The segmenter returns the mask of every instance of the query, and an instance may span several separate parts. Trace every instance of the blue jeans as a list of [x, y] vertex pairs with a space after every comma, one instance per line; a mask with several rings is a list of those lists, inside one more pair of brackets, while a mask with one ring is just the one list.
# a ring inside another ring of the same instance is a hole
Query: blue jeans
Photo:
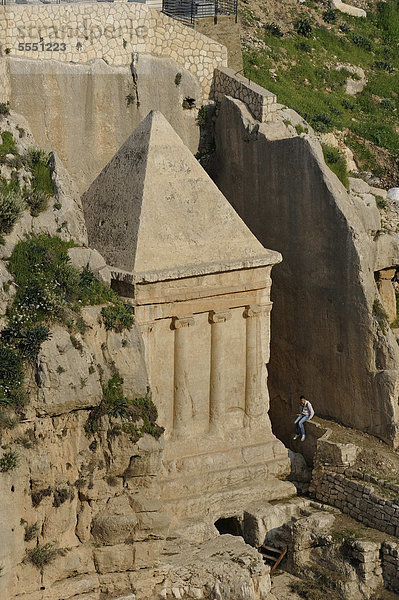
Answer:
[[305, 415], [299, 415], [295, 421], [295, 430], [297, 435], [302, 434], [300, 435], [305, 435], [304, 423], [309, 419], [309, 416]]

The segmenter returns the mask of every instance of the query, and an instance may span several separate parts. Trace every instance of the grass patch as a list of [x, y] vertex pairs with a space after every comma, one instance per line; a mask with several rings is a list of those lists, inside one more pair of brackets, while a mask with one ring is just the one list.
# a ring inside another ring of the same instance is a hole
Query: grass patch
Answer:
[[[0, 178], [0, 233], [10, 233], [12, 227], [24, 209], [28, 205], [32, 216], [37, 216], [48, 207], [49, 200], [55, 193], [52, 177], [52, 166], [50, 158], [44, 151], [36, 148], [29, 149], [26, 154], [20, 155], [12, 133], [4, 130], [1, 134], [0, 155], [0, 163], [5, 163], [12, 169], [10, 181]], [[18, 177], [18, 171], [23, 168], [30, 172], [30, 184], [21, 187]], [[7, 154], [14, 154], [12, 158], [5, 159]], [[24, 130], [19, 128], [20, 137]]]
[[103, 387], [103, 397], [101, 403], [91, 411], [85, 427], [86, 432], [93, 434], [97, 432], [100, 426], [102, 417], [107, 415], [113, 419], [118, 419], [121, 423], [120, 429], [116, 433], [123, 431], [129, 434], [136, 441], [146, 433], [151, 435], [158, 439], [165, 429], [159, 426], [156, 422], [158, 415], [156, 407], [148, 395], [140, 398], [130, 399], [124, 396], [122, 387], [123, 383], [123, 379], [116, 373]]
[[32, 492], [31, 495], [32, 505], [35, 507], [39, 506], [42, 501], [45, 497], [50, 497], [53, 491], [51, 487], [47, 487], [49, 488], [45, 488]]
[[39, 533], [40, 529], [37, 522], [34, 523], [30, 525], [29, 526], [26, 522], [25, 526], [25, 532], [24, 539], [27, 543], [28, 542], [35, 538]]
[[363, 533], [358, 530], [346, 528], [341, 530], [331, 530], [331, 536], [334, 542], [340, 543], [347, 542], [349, 545], [356, 541], [365, 537]]
[[19, 191], [9, 190], [2, 192], [0, 188], [0, 234], [9, 234], [12, 230], [15, 223], [17, 222], [25, 208], [25, 202]]
[[340, 153], [338, 149], [328, 145], [324, 144], [322, 146], [324, 158], [327, 165], [337, 176], [346, 188], [349, 189], [349, 181], [347, 167], [346, 162], [344, 156]]
[[69, 499], [69, 500], [73, 500], [74, 496], [74, 495], [73, 491], [69, 488], [66, 487], [62, 488], [56, 488], [53, 493], [53, 506], [57, 508], [60, 506]]
[[50, 157], [43, 150], [36, 148], [30, 148], [26, 157], [26, 163], [30, 170], [32, 175], [32, 186], [33, 190], [41, 192], [49, 196], [53, 196], [55, 192], [51, 176], [52, 172]]
[[126, 329], [130, 329], [134, 322], [134, 309], [132, 305], [118, 300], [112, 305], [103, 308], [101, 313], [106, 330], [113, 330], [119, 333]]
[[3, 162], [6, 155], [9, 154], [16, 154], [16, 143], [11, 132], [9, 131], [4, 131], [1, 133], [0, 156], [0, 162]]
[[0, 117], [9, 116], [10, 112], [9, 103], [8, 101], [5, 103], [1, 102], [0, 105]]
[[52, 562], [56, 558], [58, 551], [53, 543], [48, 543], [43, 545], [39, 545], [32, 549], [28, 551], [26, 557], [28, 561], [36, 567], [42, 569], [46, 565]]
[[330, 600], [341, 600], [342, 596], [339, 590], [339, 586], [344, 576], [312, 563], [308, 567], [306, 570], [306, 579], [299, 582], [290, 583], [291, 590], [306, 600], [325, 600], [326, 597]]
[[[366, 19], [358, 19], [342, 14], [334, 14], [324, 10], [328, 23], [324, 26], [310, 25], [311, 13], [316, 12], [323, 18], [323, 7], [321, 3], [314, 4], [308, 16], [299, 15], [294, 27], [282, 37], [277, 37], [266, 27], [256, 33], [269, 48], [243, 51], [245, 76], [277, 95], [279, 102], [295, 110], [318, 131], [344, 130], [349, 132], [348, 136], [364, 146], [354, 153], [357, 160], [359, 153], [367, 154], [364, 141], [369, 141], [378, 148], [387, 149], [393, 158], [399, 158], [399, 131], [397, 126], [399, 110], [399, 62], [398, 43], [399, 3], [395, 0], [389, 0], [369, 10]], [[355, 76], [338, 66], [347, 64], [361, 67], [365, 72], [367, 83], [362, 92], [353, 97], [345, 93], [346, 78]], [[371, 155], [362, 157], [366, 168], [374, 172], [376, 166]], [[306, 20], [312, 31], [305, 27]]]
[[300, 135], [303, 133], [308, 133], [308, 127], [304, 126], [300, 124], [296, 124], [298, 125], [295, 125], [295, 129], [298, 135]]
[[19, 455], [14, 451], [6, 451], [0, 459], [0, 472], [8, 472], [16, 469], [19, 463]]

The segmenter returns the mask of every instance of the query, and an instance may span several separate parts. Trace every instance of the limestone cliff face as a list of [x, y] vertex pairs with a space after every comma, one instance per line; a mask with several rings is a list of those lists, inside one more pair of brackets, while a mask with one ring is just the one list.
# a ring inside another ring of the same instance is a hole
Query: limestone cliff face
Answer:
[[[41, 60], [10, 58], [0, 59], [0, 78], [2, 68], [12, 108], [27, 119], [36, 141], [40, 146], [57, 152], [81, 193], [85, 191], [142, 119], [146, 116], [150, 109], [161, 110], [194, 153], [198, 149], [199, 129], [195, 124], [196, 110], [185, 110], [182, 106], [184, 98], [189, 97], [201, 103], [202, 91], [196, 78], [172, 59], [139, 54], [129, 66], [111, 66], [100, 60], [80, 65]], [[178, 72], [180, 76], [179, 84], [174, 83]]]
[[303, 393], [312, 400], [316, 412], [378, 436], [394, 444], [398, 444], [398, 408], [397, 403], [399, 355], [396, 340], [378, 307], [381, 301], [373, 272], [397, 264], [397, 235], [381, 235], [381, 220], [374, 197], [348, 193], [338, 179], [325, 165], [320, 146], [311, 133], [298, 136], [293, 125], [303, 123], [296, 113], [280, 108], [276, 122], [256, 126], [244, 104], [237, 100], [226, 98], [222, 103], [216, 126], [217, 165], [215, 169], [215, 182], [262, 243], [282, 253], [284, 260], [274, 271], [271, 361], [269, 371], [272, 422], [276, 431], [288, 444], [290, 424], [286, 414], [295, 415], [299, 394]]

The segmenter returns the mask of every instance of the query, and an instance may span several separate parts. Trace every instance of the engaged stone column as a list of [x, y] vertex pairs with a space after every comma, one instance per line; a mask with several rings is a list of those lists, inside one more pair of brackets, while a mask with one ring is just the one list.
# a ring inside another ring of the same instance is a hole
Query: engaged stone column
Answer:
[[232, 317], [230, 311], [210, 311], [209, 316], [209, 321], [211, 324], [211, 358], [210, 381], [210, 431], [216, 433], [222, 430], [223, 426], [223, 420], [225, 413], [225, 390], [223, 372], [224, 372], [225, 348], [225, 344], [223, 331], [225, 328], [224, 323]]
[[263, 306], [255, 305], [248, 306], [245, 310], [244, 315], [246, 319], [246, 374], [245, 397], [245, 411], [247, 418], [247, 424], [257, 423], [261, 424], [261, 419], [266, 413], [268, 408], [267, 403], [268, 396], [267, 389], [267, 376], [266, 363], [268, 359], [269, 336], [268, 332], [269, 328], [264, 325], [265, 318], [270, 314], [271, 303]]
[[153, 322], [146, 322], [140, 324], [140, 329], [142, 334], [144, 346], [145, 358], [145, 363], [147, 368], [147, 372], [150, 385], [152, 388], [152, 373], [153, 351], [152, 345], [153, 343], [153, 331], [155, 323]]
[[173, 419], [173, 435], [176, 437], [182, 437], [186, 431], [189, 421], [191, 421], [192, 413], [191, 400], [188, 385], [188, 371], [189, 367], [188, 360], [189, 352], [188, 341], [188, 327], [194, 324], [194, 316], [185, 316], [183, 317], [174, 317], [172, 321], [172, 326], [175, 331], [174, 356], [174, 396]]

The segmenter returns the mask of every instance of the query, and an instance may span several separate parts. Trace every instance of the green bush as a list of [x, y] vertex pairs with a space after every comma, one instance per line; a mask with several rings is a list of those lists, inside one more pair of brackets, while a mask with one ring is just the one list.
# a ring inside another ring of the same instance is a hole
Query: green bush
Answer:
[[346, 99], [343, 99], [342, 104], [343, 107], [348, 110], [353, 110], [355, 106], [352, 102]]
[[118, 302], [118, 295], [112, 290], [96, 279], [92, 272], [87, 269], [83, 269], [80, 273], [76, 291], [76, 299], [80, 300], [82, 305], [95, 305], [102, 304], [106, 302]]
[[118, 300], [112, 305], [105, 307], [100, 311], [106, 328], [108, 330], [113, 330], [119, 333], [126, 329], [130, 329], [134, 322], [134, 309], [132, 305]]
[[4, 193], [0, 192], [0, 233], [7, 234], [11, 232], [14, 225], [21, 215], [25, 207], [25, 203], [20, 193], [15, 191], [11, 191]]
[[324, 21], [327, 23], [335, 23], [336, 21], [336, 11], [330, 8], [325, 11], [324, 11], [322, 16]]
[[274, 22], [268, 22], [270, 23], [266, 23], [265, 28], [266, 32], [278, 38], [282, 38], [283, 34], [279, 26]]
[[46, 488], [31, 492], [32, 505], [35, 507], [39, 506], [43, 498], [51, 496], [51, 495], [53, 491], [51, 487], [47, 487], [49, 488]]
[[17, 352], [0, 340], [0, 401], [3, 405], [8, 403], [7, 400], [13, 392], [21, 386], [23, 381], [23, 363], [21, 358]]
[[17, 346], [21, 353], [22, 357], [32, 360], [36, 359], [41, 347], [42, 343], [49, 339], [51, 336], [50, 330], [44, 325], [40, 324], [30, 328], [20, 331], [18, 338]]
[[144, 433], [148, 433], [157, 439], [163, 433], [164, 429], [155, 423], [158, 417], [156, 406], [148, 396], [140, 398], [130, 399], [124, 396], [122, 387], [123, 383], [123, 379], [116, 373], [103, 388], [103, 397], [100, 405], [94, 408], [91, 412], [85, 427], [87, 433], [96, 433], [99, 429], [101, 418], [106, 415], [123, 421], [121, 430], [129, 434], [137, 441]]
[[395, 70], [394, 66], [390, 63], [386, 61], [377, 61], [373, 64], [375, 68], [387, 71], [389, 73], [393, 73]]
[[32, 549], [27, 552], [27, 559], [35, 566], [40, 569], [54, 560], [58, 553], [57, 549], [55, 547], [53, 543], [48, 543], [43, 545], [39, 545]]
[[16, 469], [19, 463], [19, 454], [14, 451], [6, 451], [0, 459], [0, 472], [7, 472]]
[[3, 131], [1, 134], [2, 143], [0, 145], [0, 161], [7, 154], [16, 154], [16, 143], [11, 132], [9, 131]]
[[312, 27], [307, 17], [301, 17], [296, 20], [294, 26], [296, 32], [300, 35], [304, 37], [308, 38], [312, 37], [313, 31]]
[[176, 73], [176, 74], [174, 82], [176, 86], [179, 86], [181, 82], [182, 78], [182, 76], [181, 72], [180, 72]]
[[394, 44], [398, 45], [399, 41], [399, 4], [397, 0], [390, 2], [378, 2], [377, 9], [376, 22], [383, 34], [385, 41], [390, 44]]
[[10, 112], [9, 106], [9, 102], [3, 103], [2, 101], [0, 104], [0, 116], [9, 116]]
[[312, 46], [307, 42], [303, 40], [299, 40], [295, 45], [295, 47], [299, 50], [310, 54], [312, 51]]
[[299, 135], [303, 133], [308, 133], [308, 127], [304, 126], [300, 124], [298, 124], [294, 126], [298, 135]]
[[45, 192], [39, 189], [34, 189], [28, 191], [25, 196], [26, 203], [29, 207], [31, 216], [35, 217], [47, 209], [49, 201], [49, 195]]
[[66, 488], [56, 488], [53, 493], [53, 506], [57, 508], [60, 506], [69, 499], [72, 500], [74, 496], [73, 492], [70, 489]]
[[[399, 155], [399, 133], [397, 129], [397, 116], [399, 109], [399, 56], [396, 42], [389, 41], [387, 37], [395, 37], [399, 6], [397, 0], [386, 0], [377, 11], [375, 5], [371, 6], [366, 19], [355, 19], [339, 14], [339, 27], [318, 27], [311, 39], [298, 35], [287, 35], [279, 40], [268, 34], [267, 41], [268, 48], [243, 52], [246, 76], [277, 95], [280, 103], [294, 109], [318, 131], [326, 132], [335, 128], [361, 143], [365, 140], [372, 142], [369, 148], [374, 156], [357, 165], [363, 170], [370, 170], [377, 176], [386, 175], [390, 182], [388, 170]], [[345, 77], [336, 68], [340, 64], [359, 65], [364, 69], [367, 81], [364, 89], [353, 98], [345, 94]], [[307, 18], [310, 23], [314, 12], [321, 16], [324, 10], [319, 3], [305, 14], [297, 16]], [[387, 149], [391, 155], [385, 163], [379, 159], [379, 152], [375, 145]]]
[[196, 122], [198, 126], [202, 127], [206, 125], [207, 117], [207, 106], [203, 105], [204, 106], [201, 106], [199, 110], [196, 118]]
[[374, 49], [373, 48], [371, 41], [367, 38], [363, 36], [359, 35], [354, 35], [352, 38], [353, 43], [358, 46], [370, 52]]
[[38, 535], [39, 531], [39, 527], [37, 522], [34, 522], [36, 523], [30, 525], [26, 524], [25, 527], [25, 533], [24, 538], [26, 542], [30, 541], [36, 537]]
[[376, 196], [376, 204], [378, 208], [378, 209], [383, 210], [388, 206], [388, 203], [385, 199], [380, 196]]
[[312, 119], [311, 118], [314, 129], [322, 133], [323, 133], [331, 129], [333, 125], [333, 122], [331, 118], [328, 113], [324, 112], [316, 114]]
[[348, 190], [349, 187], [349, 182], [347, 168], [345, 159], [343, 155], [341, 155], [338, 149], [328, 145], [323, 145], [322, 148], [325, 161], [328, 166], [337, 176], [343, 184]]
[[30, 148], [25, 158], [28, 167], [31, 171], [32, 175], [32, 189], [37, 192], [40, 192], [49, 196], [53, 196], [55, 191], [52, 179], [52, 172], [50, 156], [42, 150], [38, 148]]

